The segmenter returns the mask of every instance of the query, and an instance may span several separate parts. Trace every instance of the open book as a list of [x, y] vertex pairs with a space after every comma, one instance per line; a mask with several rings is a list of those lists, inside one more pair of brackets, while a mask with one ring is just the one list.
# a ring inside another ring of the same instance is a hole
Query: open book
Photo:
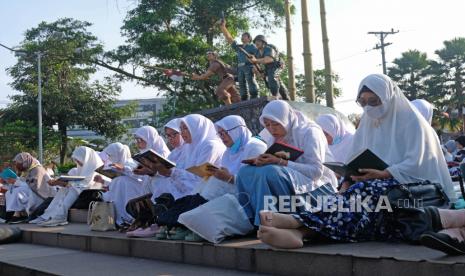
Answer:
[[62, 175], [58, 177], [57, 176], [56, 180], [67, 182], [74, 181], [81, 181], [86, 179], [86, 177], [84, 176], [74, 176]]
[[353, 175], [358, 176], [362, 174], [357, 170], [362, 169], [369, 169], [384, 170], [389, 167], [387, 164], [370, 150], [366, 148], [362, 153], [358, 155], [354, 158], [347, 164], [340, 162], [326, 162], [322, 164], [327, 167], [339, 175], [343, 177], [348, 177]]
[[122, 171], [116, 169], [116, 168], [109, 166], [102, 166], [95, 170], [95, 172], [96, 172], [111, 179], [113, 179], [120, 176], [127, 175]]
[[[276, 142], [270, 146], [266, 151], [265, 153], [274, 155], [285, 160], [292, 161], [294, 161], [301, 156], [304, 152], [303, 150], [298, 148], [291, 145], [280, 142]], [[245, 159], [247, 160], [242, 160], [242, 163], [251, 165], [255, 165], [255, 159]]]
[[218, 170], [219, 168], [207, 162], [203, 164], [198, 166], [194, 166], [187, 169], [186, 170], [198, 176], [203, 178], [207, 178], [213, 175], [215, 170]]
[[160, 155], [151, 149], [148, 150], [137, 154], [132, 157], [132, 158], [140, 164], [148, 168], [152, 169], [154, 164], [156, 163], [160, 163], [169, 169], [175, 167], [176, 165], [175, 163], [171, 161]]

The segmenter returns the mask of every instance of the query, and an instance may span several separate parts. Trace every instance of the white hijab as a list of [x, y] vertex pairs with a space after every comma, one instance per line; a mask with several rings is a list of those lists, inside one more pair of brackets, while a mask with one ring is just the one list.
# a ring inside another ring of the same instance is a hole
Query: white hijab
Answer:
[[219, 138], [217, 137], [216, 130], [212, 121], [202, 115], [196, 114], [191, 114], [182, 118], [181, 120], [187, 127], [191, 135], [192, 142], [184, 144], [185, 150], [184, 158], [177, 163], [177, 167], [184, 169], [191, 168], [189, 167], [200, 165], [206, 162], [217, 163], [213, 165], [220, 165], [221, 158], [226, 148]]
[[159, 135], [157, 131], [154, 127], [150, 126], [145, 126], [138, 128], [134, 135], [139, 138], [143, 139], [146, 143], [147, 145], [145, 149], [141, 150], [141, 152], [144, 151], [151, 149], [166, 158], [170, 153], [170, 151], [164, 141]]
[[103, 166], [103, 162], [99, 156], [97, 152], [90, 148], [84, 146], [80, 146], [75, 149], [72, 154], [72, 158], [79, 161], [83, 166], [78, 166], [75, 172], [76, 176], [82, 176], [86, 177], [85, 182], [90, 185], [93, 181], [94, 176], [95, 174], [95, 170], [102, 166]]
[[[182, 158], [182, 155], [184, 147], [184, 141], [181, 136], [180, 141], [181, 139], [180, 143], [177, 147], [172, 149], [170, 155], [169, 153], [168, 159], [176, 163]], [[164, 127], [165, 128], [169, 128], [175, 131], [180, 134], [180, 124], [181, 120], [180, 118], [176, 118], [169, 121]]]
[[411, 103], [416, 109], [427, 121], [431, 126], [433, 115], [434, 106], [430, 103], [427, 101], [423, 99], [416, 99], [412, 101], [411, 102]]
[[328, 134], [333, 138], [333, 143], [329, 147], [335, 161], [344, 162], [348, 153], [351, 149], [349, 147], [352, 141], [354, 130], [350, 129], [345, 123], [333, 114], [322, 114], [316, 119], [316, 123]]
[[129, 147], [118, 142], [108, 145], [105, 149], [104, 147], [103, 152], [107, 154], [109, 159], [112, 163], [125, 164], [131, 159], [131, 155]]
[[258, 139], [252, 137], [252, 133], [247, 127], [243, 118], [236, 115], [231, 115], [226, 117], [215, 123], [216, 127], [227, 131], [234, 143], [238, 143], [238, 149], [232, 149], [232, 147], [228, 147], [223, 155], [221, 165], [226, 168], [232, 174], [236, 175], [242, 165], [241, 161], [247, 159], [256, 157], [266, 151], [266, 144]]
[[434, 131], [424, 119], [420, 117], [419, 113], [414, 111], [412, 106], [399, 88], [392, 81], [388, 76], [380, 74], [374, 74], [366, 77], [360, 84], [358, 97], [363, 86], [367, 87], [381, 99], [383, 112], [381, 118], [375, 119], [369, 116], [364, 111], [359, 126], [354, 136], [351, 151], [348, 156], [349, 160], [368, 148], [381, 158], [389, 165], [388, 170], [399, 183], [410, 183], [425, 180], [442, 184], [446, 193], [452, 202], [455, 201], [456, 197], [451, 180], [438, 138]]

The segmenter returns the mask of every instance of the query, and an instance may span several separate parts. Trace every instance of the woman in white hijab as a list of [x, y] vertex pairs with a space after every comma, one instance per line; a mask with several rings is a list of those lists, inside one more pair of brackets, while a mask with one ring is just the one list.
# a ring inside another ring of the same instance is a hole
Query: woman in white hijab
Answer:
[[411, 103], [416, 109], [431, 126], [433, 116], [434, 106], [430, 103], [427, 101], [423, 99], [416, 99], [412, 101], [411, 102]]
[[333, 160], [322, 130], [317, 124], [309, 120], [300, 112], [293, 109], [287, 102], [280, 100], [274, 100], [265, 106], [260, 117], [260, 123], [266, 128], [264, 137], [269, 137], [266, 145], [270, 146], [276, 142], [282, 142], [301, 149], [305, 152], [295, 161], [288, 161], [269, 154], [263, 154], [257, 157], [255, 162], [256, 166], [244, 166], [238, 173], [236, 182], [238, 190], [241, 195], [247, 194], [248, 198], [240, 196], [239, 200], [250, 219], [258, 226], [260, 222], [258, 213], [265, 208], [264, 196], [288, 196], [306, 193], [324, 184], [330, 183], [336, 188], [337, 180], [334, 174], [330, 170], [323, 166], [323, 162]]
[[57, 180], [50, 180], [48, 185], [55, 186], [60, 186], [60, 189], [44, 213], [36, 219], [29, 223], [36, 223], [41, 226], [53, 226], [64, 225], [68, 223], [67, 220], [68, 210], [76, 200], [81, 192], [86, 189], [101, 189], [101, 183], [95, 182], [94, 179], [97, 174], [95, 170], [104, 165], [97, 152], [90, 148], [83, 146], [81, 146], [76, 148], [72, 154], [71, 158], [77, 165], [76, 169], [70, 170], [69, 175], [80, 176], [86, 177], [81, 181], [64, 182]]
[[[167, 226], [170, 228], [180, 226], [177, 222], [179, 215], [198, 207], [208, 201], [228, 193], [234, 194], [236, 190], [234, 183], [235, 176], [242, 165], [241, 160], [253, 158], [266, 151], [266, 144], [260, 140], [253, 137], [243, 118], [236, 115], [232, 115], [226, 117], [215, 123], [217, 132], [223, 143], [227, 148], [223, 156], [221, 163], [221, 168], [212, 171], [213, 175], [207, 181], [203, 181], [197, 188], [193, 195], [188, 195], [175, 201], [171, 208], [166, 212], [159, 215], [157, 223], [162, 226]], [[171, 235], [170, 238], [191, 240], [196, 240], [197, 236], [184, 228], [170, 231], [176, 231], [176, 235]], [[160, 237], [165, 235], [161, 233]]]
[[136, 175], [132, 172], [138, 165], [132, 160], [129, 147], [118, 142], [116, 143], [112, 143], [102, 150], [108, 157], [109, 167], [123, 172], [124, 175], [112, 179], [108, 186], [108, 191], [103, 194], [103, 200], [114, 203], [116, 216], [116, 224], [121, 225], [124, 223], [130, 224], [133, 218], [128, 214], [125, 207], [128, 201], [133, 198], [143, 195], [146, 191], [143, 184], [143, 176]]
[[352, 141], [353, 135], [355, 131], [353, 127], [351, 128], [344, 123], [341, 119], [332, 114], [326, 114], [318, 116], [316, 122], [322, 129], [325, 135], [331, 152], [334, 158], [334, 161], [343, 162], [347, 160], [347, 155], [350, 150], [350, 145]]
[[155, 128], [151, 126], [144, 126], [137, 129], [134, 135], [136, 142], [141, 152], [147, 150], [151, 149], [164, 157], [168, 157], [170, 151], [164, 141], [160, 136]]
[[172, 194], [175, 199], [191, 194], [194, 190], [202, 181], [200, 177], [189, 172], [186, 169], [208, 163], [219, 166], [225, 147], [216, 134], [214, 124], [207, 118], [198, 114], [193, 114], [183, 117], [180, 121], [180, 125], [181, 135], [185, 144], [182, 147], [183, 157], [178, 160], [175, 168], [169, 169], [160, 164], [157, 166], [158, 176], [154, 177], [151, 185], [152, 201], [154, 202], [157, 197], [164, 193]]
[[[389, 240], [394, 239], [424, 241], [425, 237], [416, 234], [426, 233], [426, 241], [431, 241], [426, 231], [436, 232], [443, 229], [440, 234], [463, 240], [456, 228], [465, 227], [465, 212], [453, 212], [428, 206], [422, 214], [411, 214], [419, 217], [409, 229], [412, 233], [407, 233], [393, 221], [387, 220], [384, 212], [374, 212], [361, 207], [360, 212], [343, 210], [341, 208], [349, 208], [353, 196], [360, 196], [371, 210], [375, 210], [386, 190], [401, 183], [408, 183], [429, 181], [442, 184], [446, 193], [451, 201], [455, 202], [455, 195], [438, 139], [433, 130], [418, 112], [414, 112], [412, 106], [397, 86], [386, 75], [374, 74], [363, 79], [358, 90], [357, 102], [364, 108], [364, 113], [354, 137], [349, 158], [367, 148], [372, 151], [390, 166], [385, 170], [361, 169], [362, 176], [351, 176], [356, 183], [341, 192], [341, 196], [336, 198], [337, 211], [303, 212], [292, 216], [273, 213], [263, 213], [262, 224], [258, 233], [263, 242], [282, 248], [295, 248], [303, 246], [302, 238], [310, 232], [319, 234], [333, 240], [351, 242], [373, 240]], [[419, 218], [424, 219], [424, 223], [418, 223]]]

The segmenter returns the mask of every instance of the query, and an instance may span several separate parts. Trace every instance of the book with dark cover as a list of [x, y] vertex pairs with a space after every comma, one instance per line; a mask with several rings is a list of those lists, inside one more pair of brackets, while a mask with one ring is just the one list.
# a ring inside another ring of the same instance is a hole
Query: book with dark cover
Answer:
[[301, 156], [304, 152], [303, 150], [288, 144], [283, 143], [279, 142], [276, 142], [270, 146], [265, 153], [272, 154], [280, 158], [291, 161], [294, 161]]
[[389, 167], [387, 164], [370, 150], [366, 149], [360, 154], [354, 158], [347, 164], [340, 162], [326, 162], [322, 164], [327, 167], [339, 175], [343, 177], [349, 177], [353, 175], [358, 176], [363, 174], [358, 171], [360, 169], [369, 169], [384, 170]]
[[175, 163], [165, 158], [157, 153], [151, 149], [148, 150], [137, 154], [132, 157], [132, 158], [140, 164], [148, 168], [152, 169], [154, 164], [158, 162], [165, 166], [165, 167], [169, 169], [175, 167], [176, 165]]
[[84, 176], [74, 176], [62, 175], [58, 177], [57, 176], [56, 180], [67, 182], [72, 181], [81, 181], [86, 179], [86, 177]]
[[117, 177], [125, 175], [124, 172], [120, 171], [113, 167], [105, 167], [103, 166], [95, 170], [98, 173], [111, 179], [113, 179]]

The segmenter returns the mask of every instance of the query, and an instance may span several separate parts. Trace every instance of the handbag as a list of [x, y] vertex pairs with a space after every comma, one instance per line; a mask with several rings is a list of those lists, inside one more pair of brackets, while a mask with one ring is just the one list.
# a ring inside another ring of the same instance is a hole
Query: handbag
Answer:
[[442, 186], [438, 183], [432, 183], [428, 180], [423, 182], [415, 183], [410, 183], [393, 186], [385, 192], [385, 196], [387, 196], [389, 202], [394, 209], [405, 208], [415, 208], [432, 206], [440, 208], [448, 208], [449, 203], [449, 199], [445, 193]]
[[94, 201], [89, 204], [88, 216], [87, 219], [87, 224], [90, 225], [90, 231], [109, 231], [116, 230], [115, 221], [115, 208], [113, 202], [102, 202]]
[[388, 224], [401, 232], [404, 239], [414, 243], [418, 243], [420, 236], [424, 233], [430, 231], [438, 232], [441, 228], [441, 224], [439, 214], [437, 208], [449, 208], [449, 200], [442, 187], [439, 183], [433, 183], [426, 181], [424, 182], [403, 184], [394, 186], [388, 189], [385, 193], [394, 212], [384, 213], [384, 219], [390, 222]]

